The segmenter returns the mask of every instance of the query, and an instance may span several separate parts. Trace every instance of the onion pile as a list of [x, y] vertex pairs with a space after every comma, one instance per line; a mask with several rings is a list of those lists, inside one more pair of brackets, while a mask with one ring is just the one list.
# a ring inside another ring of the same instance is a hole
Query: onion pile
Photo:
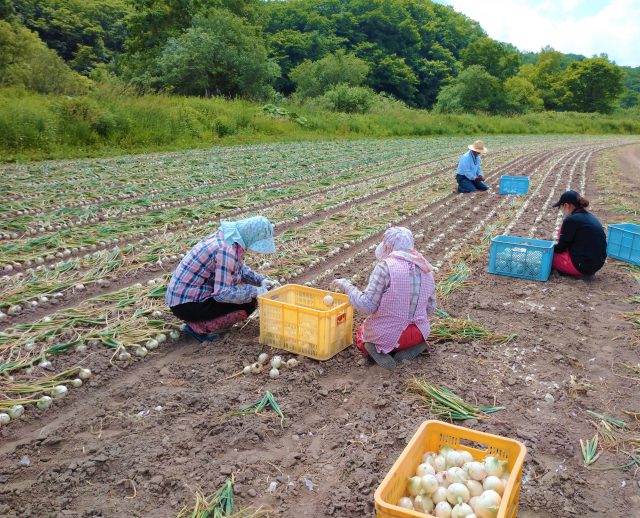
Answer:
[[[275, 356], [271, 357], [269, 375], [272, 379], [278, 377], [280, 373], [280, 369], [284, 367], [293, 368], [298, 365], [298, 361], [294, 358], [284, 361], [281, 356]], [[257, 374], [261, 373], [263, 369], [269, 361], [270, 357], [267, 353], [261, 353], [258, 358], [257, 362], [244, 366], [242, 373], [247, 374]]]
[[407, 491], [408, 495], [400, 498], [397, 503], [398, 506], [442, 518], [496, 518], [509, 476], [507, 461], [502, 461], [497, 457], [489, 455], [482, 462], [475, 460], [469, 452], [445, 446], [439, 453], [429, 451], [423, 455], [422, 462], [417, 468], [416, 475], [408, 479]]

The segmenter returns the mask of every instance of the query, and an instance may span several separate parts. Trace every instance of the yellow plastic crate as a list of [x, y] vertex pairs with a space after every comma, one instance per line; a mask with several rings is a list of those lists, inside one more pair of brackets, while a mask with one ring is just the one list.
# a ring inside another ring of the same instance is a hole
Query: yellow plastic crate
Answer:
[[[327, 360], [353, 343], [353, 308], [349, 303], [346, 295], [295, 284], [289, 284], [273, 290], [258, 297], [260, 312], [260, 343], [319, 360]], [[331, 295], [335, 303], [330, 307], [325, 306], [323, 298], [327, 295]]]
[[374, 495], [377, 518], [415, 518], [434, 517], [432, 515], [405, 509], [395, 505], [399, 498], [406, 495], [408, 477], [414, 476], [425, 452], [430, 451], [438, 451], [446, 445], [456, 449], [468, 451], [477, 460], [482, 460], [488, 455], [493, 455], [508, 461], [510, 475], [502, 499], [497, 518], [515, 518], [517, 514], [523, 464], [526, 453], [526, 447], [518, 441], [438, 421], [428, 420], [421, 425], [380, 485]]

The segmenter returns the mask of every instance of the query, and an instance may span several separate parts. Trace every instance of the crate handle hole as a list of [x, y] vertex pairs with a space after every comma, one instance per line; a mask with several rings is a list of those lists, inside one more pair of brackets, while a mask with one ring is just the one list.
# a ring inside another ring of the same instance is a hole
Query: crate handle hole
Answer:
[[460, 438], [459, 443], [459, 445], [478, 450], [485, 452], [489, 451], [488, 450], [488, 445], [483, 443], [462, 438]]

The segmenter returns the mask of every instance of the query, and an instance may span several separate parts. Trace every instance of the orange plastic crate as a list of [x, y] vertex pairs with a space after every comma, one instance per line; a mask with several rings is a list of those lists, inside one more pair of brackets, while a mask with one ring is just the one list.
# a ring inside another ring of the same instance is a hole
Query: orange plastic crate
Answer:
[[[288, 284], [266, 293], [258, 297], [260, 312], [260, 343], [319, 360], [327, 360], [353, 343], [353, 308], [349, 303], [346, 295], [300, 285]], [[323, 303], [326, 295], [331, 295], [335, 303], [329, 308]]]
[[515, 518], [517, 514], [523, 464], [526, 453], [526, 447], [518, 441], [438, 421], [428, 420], [421, 425], [380, 485], [375, 493], [375, 506], [378, 518], [416, 518], [433, 517], [433, 515], [405, 509], [395, 505], [399, 498], [406, 495], [408, 477], [414, 476], [425, 452], [430, 451], [438, 451], [446, 445], [456, 449], [469, 451], [476, 460], [482, 460], [488, 455], [498, 456], [502, 460], [508, 460], [510, 475], [502, 499], [497, 518]]

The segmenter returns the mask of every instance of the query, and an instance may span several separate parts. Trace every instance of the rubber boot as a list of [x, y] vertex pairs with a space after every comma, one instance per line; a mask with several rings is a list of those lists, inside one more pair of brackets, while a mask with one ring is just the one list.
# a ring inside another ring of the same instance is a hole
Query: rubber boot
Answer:
[[415, 346], [397, 351], [393, 356], [396, 362], [406, 361], [415, 359], [419, 355], [426, 349], [426, 342], [421, 342]]
[[379, 366], [386, 369], [391, 370], [395, 368], [396, 362], [393, 357], [388, 354], [384, 353], [379, 353], [376, 349], [375, 345], [371, 343], [365, 343], [364, 345], [366, 350], [369, 355], [375, 362]]
[[188, 324], [184, 324], [183, 331], [187, 334], [191, 336], [201, 343], [208, 342], [213, 342], [221, 339], [225, 332], [220, 332], [208, 334], [203, 334], [195, 332]]

